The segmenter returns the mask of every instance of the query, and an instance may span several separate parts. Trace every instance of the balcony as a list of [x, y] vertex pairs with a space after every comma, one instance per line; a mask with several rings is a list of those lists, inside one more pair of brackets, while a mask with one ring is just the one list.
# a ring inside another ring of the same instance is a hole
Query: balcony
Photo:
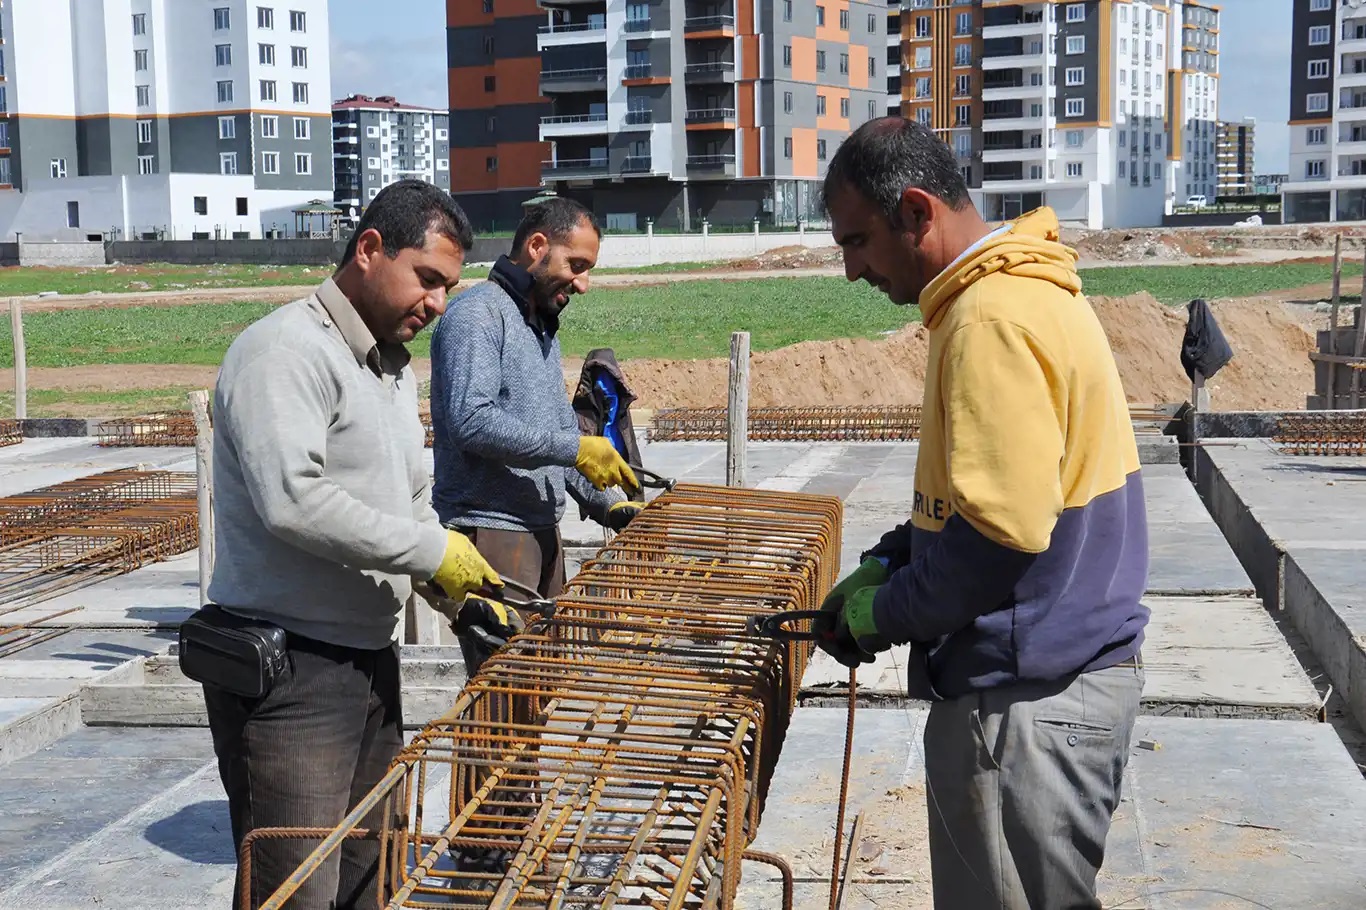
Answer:
[[1046, 158], [1047, 150], [1041, 146], [1027, 146], [1019, 147], [984, 148], [981, 154], [982, 162], [989, 163], [1042, 160]]
[[610, 169], [608, 159], [604, 157], [569, 159], [564, 158], [542, 161], [542, 172], [544, 176], [560, 179], [569, 179], [577, 177], [594, 177], [607, 175]]
[[710, 176], [734, 177], [736, 173], [736, 156], [732, 154], [688, 154], [687, 159], [687, 170]]
[[1042, 34], [1046, 27], [1043, 12], [1027, 12], [1017, 7], [985, 10], [981, 32], [983, 40], [997, 38], [1030, 37]]
[[686, 64], [685, 73], [690, 84], [719, 83], [733, 83], [735, 79], [735, 63], [731, 61], [708, 61]]
[[562, 23], [543, 25], [538, 28], [537, 43], [538, 49], [552, 46], [574, 44], [593, 41], [605, 41], [607, 34], [605, 17], [596, 17], [587, 21]]
[[627, 18], [623, 26], [623, 31], [630, 34], [636, 34], [649, 32], [654, 30], [651, 21], [648, 17]]
[[623, 128], [640, 127], [647, 127], [653, 123], [653, 111], [649, 109], [639, 109], [635, 110], [628, 110], [624, 116], [623, 121]]
[[562, 136], [581, 135], [595, 135], [608, 133], [608, 118], [606, 112], [598, 113], [543, 116], [540, 121], [540, 139], [545, 140]]
[[623, 71], [623, 82], [628, 84], [632, 82], [648, 80], [654, 78], [654, 72], [653, 65], [649, 63], [627, 65]]
[[621, 173], [624, 175], [640, 175], [652, 173], [652, 157], [649, 155], [637, 155], [635, 156], [628, 156], [622, 160]]
[[542, 93], [571, 92], [606, 90], [607, 70], [605, 66], [586, 68], [543, 70], [540, 75], [540, 85]]
[[686, 121], [689, 129], [711, 128], [728, 129], [735, 129], [736, 112], [734, 108], [706, 108], [688, 110], [686, 114]]
[[1044, 66], [1046, 62], [1046, 55], [1041, 47], [1037, 50], [1027, 50], [1020, 53], [995, 56], [986, 56], [981, 60], [980, 65], [983, 70], [1018, 69]]
[[984, 86], [982, 90], [982, 102], [1011, 100], [1034, 99], [1043, 96], [1047, 91], [1047, 87], [1043, 85], [1018, 84], [1018, 85]]
[[685, 19], [684, 26], [685, 38], [706, 38], [710, 37], [725, 38], [733, 38], [735, 34], [735, 17], [727, 15], [709, 15], [711, 16], [690, 17]]

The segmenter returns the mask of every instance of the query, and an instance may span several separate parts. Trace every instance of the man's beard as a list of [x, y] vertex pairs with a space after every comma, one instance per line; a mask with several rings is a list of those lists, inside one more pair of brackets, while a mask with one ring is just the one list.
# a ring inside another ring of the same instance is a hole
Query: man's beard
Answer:
[[[568, 286], [563, 284], [550, 276], [543, 270], [533, 269], [531, 273], [533, 284], [531, 292], [532, 303], [541, 313], [558, 317], [568, 305], [570, 295]], [[565, 303], [561, 306], [556, 300], [562, 292], [566, 295]]]

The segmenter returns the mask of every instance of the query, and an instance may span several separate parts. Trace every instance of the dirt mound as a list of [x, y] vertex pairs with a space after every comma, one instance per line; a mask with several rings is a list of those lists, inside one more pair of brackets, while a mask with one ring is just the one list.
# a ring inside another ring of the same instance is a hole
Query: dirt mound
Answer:
[[733, 270], [776, 270], [838, 267], [842, 266], [842, 257], [838, 247], [810, 248], [799, 246], [786, 246], [776, 248], [751, 258], [736, 260], [721, 264], [722, 268]]
[[[755, 355], [751, 365], [751, 405], [758, 406], [920, 404], [929, 342], [924, 327], [916, 324], [882, 340], [850, 339], [803, 343]], [[1236, 356], [1208, 385], [1215, 409], [1300, 409], [1313, 387], [1313, 370], [1307, 355], [1314, 343], [1308, 328], [1286, 306], [1276, 301], [1255, 299], [1214, 303], [1215, 312]], [[1148, 293], [1121, 298], [1090, 298], [1109, 338], [1129, 400], [1140, 404], [1188, 400], [1191, 386], [1180, 365], [1179, 354], [1186, 318], [1185, 309], [1165, 307]], [[623, 367], [640, 398], [639, 408], [725, 405], [728, 361], [714, 360], [630, 360]], [[578, 364], [566, 363], [566, 375], [577, 377]]]

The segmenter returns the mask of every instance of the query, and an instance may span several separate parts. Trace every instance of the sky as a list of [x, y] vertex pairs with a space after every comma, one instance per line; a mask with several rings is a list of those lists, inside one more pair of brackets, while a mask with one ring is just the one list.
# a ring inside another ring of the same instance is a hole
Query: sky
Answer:
[[[389, 0], [388, 4], [365, 0], [330, 0], [333, 96], [338, 99], [351, 94], [392, 95], [406, 103], [436, 107], [447, 107], [444, 0]], [[1221, 28], [1221, 119], [1256, 118], [1256, 173], [1285, 173], [1288, 169], [1289, 65], [1292, 3], [1288, 0], [1224, 0]]]

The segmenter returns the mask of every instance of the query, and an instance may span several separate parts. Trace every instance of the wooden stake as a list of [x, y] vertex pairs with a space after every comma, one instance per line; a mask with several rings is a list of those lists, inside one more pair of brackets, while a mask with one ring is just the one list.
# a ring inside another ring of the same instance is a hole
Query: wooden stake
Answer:
[[15, 378], [15, 417], [21, 420], [27, 417], [27, 400], [26, 346], [24, 336], [21, 303], [18, 298], [10, 298], [9, 303], [12, 337]]
[[[1329, 354], [1337, 355], [1337, 329], [1339, 314], [1342, 260], [1341, 255], [1341, 234], [1336, 234], [1334, 244], [1333, 277], [1329, 336]], [[1336, 364], [1330, 362], [1327, 368], [1327, 388], [1324, 400], [1326, 409], [1331, 410], [1335, 408], [1335, 396]], [[1366, 276], [1362, 276], [1365, 284]]]
[[209, 392], [205, 390], [189, 392], [188, 399], [190, 408], [196, 428], [196, 440], [195, 444], [199, 522], [199, 585], [201, 605], [208, 603], [208, 589], [214, 565], [214, 543], [212, 481], [213, 432], [209, 407]]
[[[1363, 298], [1359, 303], [1356, 318], [1356, 333], [1353, 356], [1360, 359], [1366, 349], [1366, 279], [1363, 279]], [[1352, 372], [1351, 383], [1351, 409], [1360, 409], [1361, 382], [1362, 370], [1354, 368]]]
[[745, 487], [747, 464], [750, 336], [749, 332], [733, 332], [731, 338], [728, 395], [727, 426], [728, 430], [726, 486]]

